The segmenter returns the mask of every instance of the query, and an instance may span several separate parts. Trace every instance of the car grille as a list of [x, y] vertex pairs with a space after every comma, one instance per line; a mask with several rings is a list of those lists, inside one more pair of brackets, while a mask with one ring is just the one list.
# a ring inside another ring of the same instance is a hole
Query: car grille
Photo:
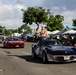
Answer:
[[56, 60], [59, 61], [64, 61], [64, 57], [56, 57]]
[[65, 61], [70, 60], [74, 60], [76, 57], [72, 56], [71, 55], [69, 59], [64, 59], [64, 55], [63, 57], [56, 57], [55, 59], [58, 61]]
[[76, 57], [72, 56], [71, 55], [70, 60], [74, 60], [75, 58]]

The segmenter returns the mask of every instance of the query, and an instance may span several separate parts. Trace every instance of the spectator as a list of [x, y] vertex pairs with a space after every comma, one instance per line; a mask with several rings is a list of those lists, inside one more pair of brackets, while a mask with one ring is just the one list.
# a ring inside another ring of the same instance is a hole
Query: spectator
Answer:
[[37, 27], [37, 29], [34, 29], [35, 34], [36, 36], [40, 36], [40, 31]]
[[42, 40], [46, 38], [48, 38], [48, 34], [47, 31], [44, 26], [42, 26], [40, 34], [41, 34]]
[[38, 40], [40, 36], [40, 31], [37, 27], [37, 29], [34, 29], [35, 35], [35, 41], [39, 41]]

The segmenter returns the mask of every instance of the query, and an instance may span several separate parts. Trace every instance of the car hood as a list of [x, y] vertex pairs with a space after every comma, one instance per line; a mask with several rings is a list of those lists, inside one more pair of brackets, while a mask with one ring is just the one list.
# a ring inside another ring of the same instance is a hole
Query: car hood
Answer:
[[62, 46], [52, 46], [46, 50], [49, 50], [47, 51], [52, 53], [50, 54], [61, 55], [76, 55], [76, 50], [71, 48], [69, 48]]
[[61, 50], [65, 50], [67, 49], [63, 46], [51, 46], [51, 49], [54, 51], [59, 50], [63, 51]]
[[25, 43], [22, 41], [7, 41], [10, 43]]

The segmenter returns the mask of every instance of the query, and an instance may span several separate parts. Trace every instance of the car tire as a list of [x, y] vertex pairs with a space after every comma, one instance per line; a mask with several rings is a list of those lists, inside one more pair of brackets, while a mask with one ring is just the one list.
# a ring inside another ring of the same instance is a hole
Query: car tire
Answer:
[[35, 59], [37, 58], [37, 56], [34, 50], [32, 48], [32, 58]]
[[3, 46], [5, 49], [5, 44], [3, 42]]
[[43, 52], [42, 56], [42, 60], [44, 64], [47, 64], [48, 62], [47, 56], [45, 52]]
[[4, 44], [4, 48], [6, 48], [6, 46]]
[[23, 47], [25, 46], [21, 47], [19, 48], [25, 48]]

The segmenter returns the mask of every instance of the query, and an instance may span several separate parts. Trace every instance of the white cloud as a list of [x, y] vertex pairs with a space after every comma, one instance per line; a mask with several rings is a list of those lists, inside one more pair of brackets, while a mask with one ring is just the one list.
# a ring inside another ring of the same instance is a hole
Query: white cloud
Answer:
[[15, 29], [19, 27], [23, 24], [21, 20], [19, 19], [11, 19], [13, 20], [8, 19], [10, 20], [0, 21], [0, 24], [4, 26], [9, 29], [15, 28], [13, 29]]
[[59, 1], [53, 0], [25, 0], [27, 1], [23, 0], [0, 0], [0, 25], [2, 25], [6, 27], [7, 28], [16, 28], [22, 25], [23, 24], [22, 21], [23, 14], [21, 10], [22, 9], [27, 9], [28, 7], [35, 6], [42, 6], [46, 8], [48, 8], [52, 11], [50, 12], [54, 12], [54, 14], [60, 14], [64, 16], [64, 22], [62, 23], [67, 24], [68, 24], [72, 22], [72, 19], [76, 18], [75, 13], [76, 15], [76, 0], [66, 0], [68, 1], [64, 0], [57, 0]]
[[76, 18], [75, 14], [76, 12], [76, 10], [72, 11], [70, 11], [68, 10], [63, 12], [60, 14], [64, 16], [64, 22], [65, 24], [72, 23], [72, 20]]
[[0, 4], [0, 25], [2, 25], [6, 27], [7, 28], [16, 28], [22, 25], [23, 24], [22, 21], [22, 15], [23, 17], [21, 9], [24, 9], [25, 7], [21, 5], [18, 4], [16, 5], [11, 4], [5, 5], [1, 3]]
[[59, 10], [59, 7], [54, 7], [51, 9], [55, 10]]
[[27, 9], [23, 6], [18, 4], [13, 7], [20, 10], [23, 9]]

